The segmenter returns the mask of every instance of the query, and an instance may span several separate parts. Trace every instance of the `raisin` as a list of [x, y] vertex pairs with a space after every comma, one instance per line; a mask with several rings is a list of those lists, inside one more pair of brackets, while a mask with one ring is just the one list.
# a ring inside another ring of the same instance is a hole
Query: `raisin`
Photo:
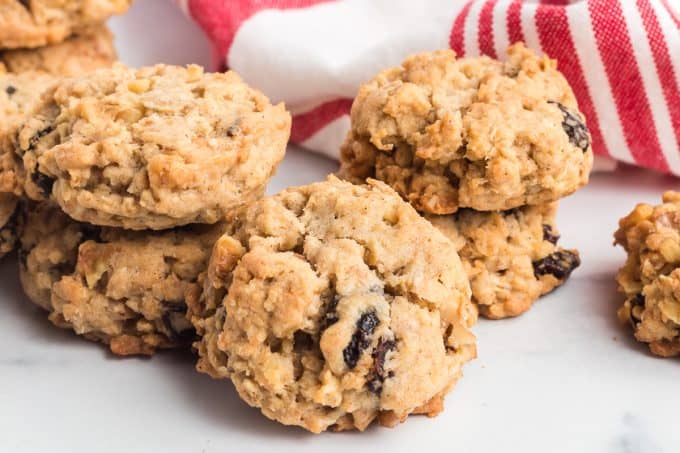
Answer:
[[631, 299], [631, 303], [633, 306], [637, 306], [644, 307], [645, 303], [645, 296], [641, 293], [640, 293], [636, 295]]
[[301, 330], [297, 330], [294, 334], [294, 350], [299, 353], [303, 351], [312, 349], [314, 343], [313, 336], [308, 333]]
[[573, 270], [580, 265], [580, 258], [576, 253], [566, 250], [560, 250], [540, 260], [533, 263], [534, 271], [534, 275], [537, 277], [550, 274], [556, 278], [562, 280], [568, 278]]
[[19, 1], [26, 10], [30, 11], [30, 0], [19, 0]]
[[356, 329], [348, 345], [343, 351], [343, 357], [345, 362], [350, 369], [355, 368], [363, 351], [370, 346], [371, 336], [380, 322], [375, 311], [371, 311], [361, 315], [356, 324]]
[[380, 338], [379, 342], [372, 355], [374, 360], [367, 386], [371, 392], [379, 396], [381, 393], [383, 388], [383, 384], [386, 379], [393, 376], [392, 372], [387, 373], [384, 367], [387, 353], [395, 349], [397, 343], [393, 340], [389, 340], [384, 338]]
[[241, 129], [240, 127], [236, 125], [233, 125], [229, 127], [226, 132], [228, 137], [234, 137], [240, 134], [241, 133]]
[[40, 172], [36, 172], [31, 175], [31, 179], [36, 186], [40, 189], [44, 196], [48, 196], [51, 194], [54, 182], [54, 179], [49, 177], [44, 174]]
[[45, 128], [40, 130], [30, 138], [29, 143], [29, 149], [33, 149], [43, 137], [54, 131], [54, 129], [52, 126], [48, 126]]
[[645, 303], [645, 296], [641, 293], [639, 293], [630, 299], [631, 308], [630, 306], [630, 322], [633, 328], [636, 328], [641, 321], [642, 320], [635, 316], [633, 308], [640, 307], [644, 309]]
[[578, 115], [574, 113], [562, 104], [558, 102], [550, 101], [560, 109], [563, 115], [562, 126], [569, 139], [570, 143], [579, 148], [584, 152], [586, 152], [590, 146], [590, 134], [587, 127]]
[[95, 284], [94, 289], [96, 291], [103, 294], [106, 294], [107, 289], [110, 278], [110, 275], [108, 271], [105, 271], [99, 278]]
[[322, 332], [335, 323], [339, 320], [338, 316], [336, 312], [337, 306], [341, 298], [336, 294], [331, 301], [327, 307], [326, 312], [321, 320], [321, 325], [320, 329]]
[[17, 90], [14, 86], [10, 85], [5, 88], [5, 91], [8, 96], [12, 96]]
[[560, 239], [560, 235], [554, 232], [551, 225], [545, 224], [543, 224], [543, 240], [547, 241], [553, 244], [557, 244], [558, 240]]

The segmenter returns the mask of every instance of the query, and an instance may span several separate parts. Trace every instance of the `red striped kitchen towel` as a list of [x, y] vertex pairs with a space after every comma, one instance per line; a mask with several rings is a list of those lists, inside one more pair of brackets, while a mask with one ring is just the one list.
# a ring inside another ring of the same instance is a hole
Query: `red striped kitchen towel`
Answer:
[[339, 1], [318, 0], [177, 0], [184, 10], [200, 24], [213, 42], [219, 67], [235, 69], [249, 83], [261, 89], [275, 101], [284, 101], [294, 115], [292, 141], [335, 158], [349, 125], [348, 113], [358, 86], [383, 68], [396, 65], [408, 54], [450, 46], [460, 55], [488, 55], [502, 59], [509, 43], [522, 40], [530, 47], [558, 59], [560, 68], [573, 87], [591, 130], [595, 154], [680, 176], [680, 19], [677, 13], [680, 0], [358, 0]]

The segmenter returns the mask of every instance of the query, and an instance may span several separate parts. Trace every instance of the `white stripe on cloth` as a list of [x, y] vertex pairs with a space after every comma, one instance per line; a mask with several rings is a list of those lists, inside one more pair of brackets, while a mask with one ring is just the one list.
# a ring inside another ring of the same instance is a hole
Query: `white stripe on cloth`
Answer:
[[254, 15], [241, 26], [234, 39], [228, 58], [230, 64], [246, 81], [262, 90], [275, 102], [285, 100], [288, 107], [295, 110], [304, 107], [308, 110], [329, 99], [354, 97], [358, 86], [384, 68], [398, 65], [408, 54], [448, 47], [449, 32], [453, 18], [464, 5], [451, 4], [450, 0], [438, 0], [420, 3], [409, 0], [380, 0], [369, 2], [353, 1], [325, 3], [308, 8], [283, 10], [265, 10]]
[[349, 115], [343, 115], [329, 123], [300, 145], [306, 148], [314, 150], [319, 150], [325, 155], [333, 159], [338, 159], [339, 150], [350, 127], [350, 119]]
[[494, 10], [493, 15], [494, 47], [498, 58], [502, 60], [507, 57], [507, 48], [511, 43], [509, 42], [507, 26], [507, 10], [512, 0], [499, 0]]
[[525, 3], [522, 8], [521, 15], [522, 28], [525, 40], [525, 44], [530, 48], [536, 50], [541, 49], [540, 40], [537, 29], [535, 16], [537, 11], [537, 5]]
[[646, 95], [652, 113], [652, 117], [660, 145], [670, 169], [673, 173], [680, 174], [680, 154], [678, 154], [677, 145], [670, 115], [657, 71], [655, 61], [642, 20], [634, 0], [621, 2], [622, 10], [632, 45], [634, 54], [638, 64]]
[[[673, 49], [680, 49], [680, 31], [670, 15], [660, 0], [651, 0], [651, 4], [659, 21], [668, 48], [671, 61], [673, 66], [676, 79], [676, 83], [680, 86], [680, 51], [673, 51]], [[680, 0], [677, 0], [679, 4]]]
[[616, 158], [631, 163], [635, 162], [627, 146], [621, 123], [603, 63], [601, 59], [586, 2], [567, 8], [567, 15], [572, 36], [577, 54], [584, 68], [583, 74], [588, 85], [594, 108], [597, 114], [603, 138], [610, 154]]
[[472, 4], [469, 10], [466, 20], [464, 30], [464, 47], [466, 56], [475, 56], [480, 54], [478, 36], [480, 12], [485, 3], [484, 1], [477, 1]]

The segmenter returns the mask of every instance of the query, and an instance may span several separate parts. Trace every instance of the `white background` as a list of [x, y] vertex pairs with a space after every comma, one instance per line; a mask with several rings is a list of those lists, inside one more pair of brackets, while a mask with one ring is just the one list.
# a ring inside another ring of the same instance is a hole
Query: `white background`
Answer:
[[[114, 358], [106, 349], [51, 326], [43, 312], [29, 304], [21, 293], [13, 255], [0, 264], [0, 453], [149, 452], [310, 452], [331, 451], [344, 453], [413, 451], [486, 452], [610, 452], [633, 453], [680, 452], [680, 360], [654, 358], [618, 323], [615, 312], [620, 300], [613, 277], [625, 256], [611, 245], [618, 219], [639, 201], [656, 202], [665, 188], [680, 188], [679, 180], [627, 168], [616, 173], [594, 175], [590, 185], [562, 203], [558, 218], [563, 245], [580, 249], [583, 263], [564, 287], [540, 301], [530, 312], [514, 320], [481, 321], [477, 327], [479, 358], [465, 368], [465, 375], [446, 402], [446, 411], [434, 420], [416, 416], [393, 430], [374, 427], [363, 433], [310, 435], [300, 429], [279, 426], [240, 402], [230, 383], [195, 373], [190, 353], [166, 352], [149, 359]], [[195, 62], [210, 66], [211, 54], [203, 34], [166, 0], [138, 0], [129, 15], [112, 20], [121, 59], [131, 65]], [[319, 180], [336, 168], [336, 163], [293, 148], [269, 187], [270, 194], [288, 186]]]

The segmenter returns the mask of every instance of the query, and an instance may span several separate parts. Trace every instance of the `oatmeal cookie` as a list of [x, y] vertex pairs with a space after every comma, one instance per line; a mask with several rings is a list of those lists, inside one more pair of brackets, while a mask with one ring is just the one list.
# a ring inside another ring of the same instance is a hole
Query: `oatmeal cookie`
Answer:
[[70, 329], [87, 338], [107, 344], [116, 355], [151, 354], [157, 349], [188, 345], [193, 338], [193, 330], [186, 318], [185, 290], [197, 284], [197, 276], [206, 269], [212, 245], [223, 231], [223, 225], [195, 225], [162, 232], [135, 232], [90, 225], [73, 221], [55, 206], [48, 203], [27, 205], [20, 217], [20, 275], [23, 288], [32, 301], [50, 312], [49, 319], [57, 326]]
[[17, 195], [23, 195], [23, 182], [25, 177], [21, 160], [9, 147], [9, 131], [14, 129], [23, 121], [24, 117], [36, 104], [40, 98], [40, 93], [50, 87], [55, 81], [54, 77], [48, 73], [37, 71], [29, 71], [17, 74], [0, 71], [0, 193], [13, 193]]
[[93, 25], [101, 22], [113, 15], [121, 14], [129, 8], [133, 0], [0, 0], [0, 49], [15, 48], [33, 48], [62, 42], [71, 35]]
[[0, 193], [0, 258], [13, 250], [16, 240], [16, 231], [15, 227], [16, 215], [16, 210], [18, 199], [11, 194], [5, 193]]
[[79, 76], [83, 74], [100, 68], [109, 67], [116, 61], [117, 55], [113, 43], [113, 35], [105, 25], [100, 25], [82, 31], [61, 43], [34, 49], [19, 49], [0, 52], [0, 63], [4, 65], [7, 71], [13, 73], [18, 73], [30, 71], [42, 71], [58, 76]]
[[454, 51], [444, 50], [412, 56], [399, 67], [386, 70], [360, 88], [351, 111], [351, 129], [341, 149], [341, 176], [357, 182], [369, 177], [385, 181], [423, 213], [450, 214], [463, 206], [482, 211], [507, 210], [521, 206], [548, 203], [570, 194], [587, 182], [593, 159], [590, 135], [567, 80], [558, 71], [554, 60], [539, 57], [521, 44], [509, 47], [507, 62], [501, 62], [485, 57], [456, 59]]
[[669, 192], [663, 194], [662, 204], [655, 206], [640, 204], [628, 215], [620, 220], [618, 230], [615, 234], [615, 243], [621, 245], [627, 253], [627, 259], [617, 276], [620, 291], [625, 295], [626, 299], [618, 314], [621, 320], [631, 324], [637, 341], [648, 343], [652, 353], [664, 357], [680, 355], [680, 192]]
[[508, 211], [494, 212], [484, 212], [462, 209], [455, 214], [443, 216], [430, 215], [425, 217], [452, 241], [458, 252], [470, 280], [473, 300], [477, 305], [481, 314], [486, 317], [496, 319], [519, 315], [528, 310], [538, 298], [563, 284], [580, 262], [577, 250], [566, 250], [556, 245], [560, 236], [555, 224], [557, 202], [543, 205], [528, 206]]
[[362, 187], [330, 177], [327, 181], [284, 191], [253, 204], [232, 231], [220, 238], [214, 247], [201, 298], [194, 294], [187, 297], [190, 317], [202, 338], [196, 345], [200, 356], [197, 369], [218, 378], [230, 378], [243, 399], [272, 419], [319, 433], [327, 429], [365, 429], [376, 417], [382, 425], [393, 426], [412, 413], [437, 414], [442, 408], [442, 399], [460, 377], [462, 365], [476, 355], [475, 337], [468, 329], [477, 319], [467, 279], [453, 244], [386, 185], [372, 180]]
[[282, 104], [273, 107], [267, 98], [247, 85], [234, 72], [205, 74], [199, 66], [184, 67], [159, 65], [134, 70], [118, 63], [112, 69], [103, 69], [86, 76], [62, 81], [43, 94], [41, 102], [29, 119], [3, 142], [4, 151], [20, 154], [25, 170], [24, 189], [28, 197], [35, 200], [53, 199], [71, 218], [93, 224], [131, 229], [165, 229], [192, 223], [215, 223], [259, 197], [284, 155], [292, 119]]

